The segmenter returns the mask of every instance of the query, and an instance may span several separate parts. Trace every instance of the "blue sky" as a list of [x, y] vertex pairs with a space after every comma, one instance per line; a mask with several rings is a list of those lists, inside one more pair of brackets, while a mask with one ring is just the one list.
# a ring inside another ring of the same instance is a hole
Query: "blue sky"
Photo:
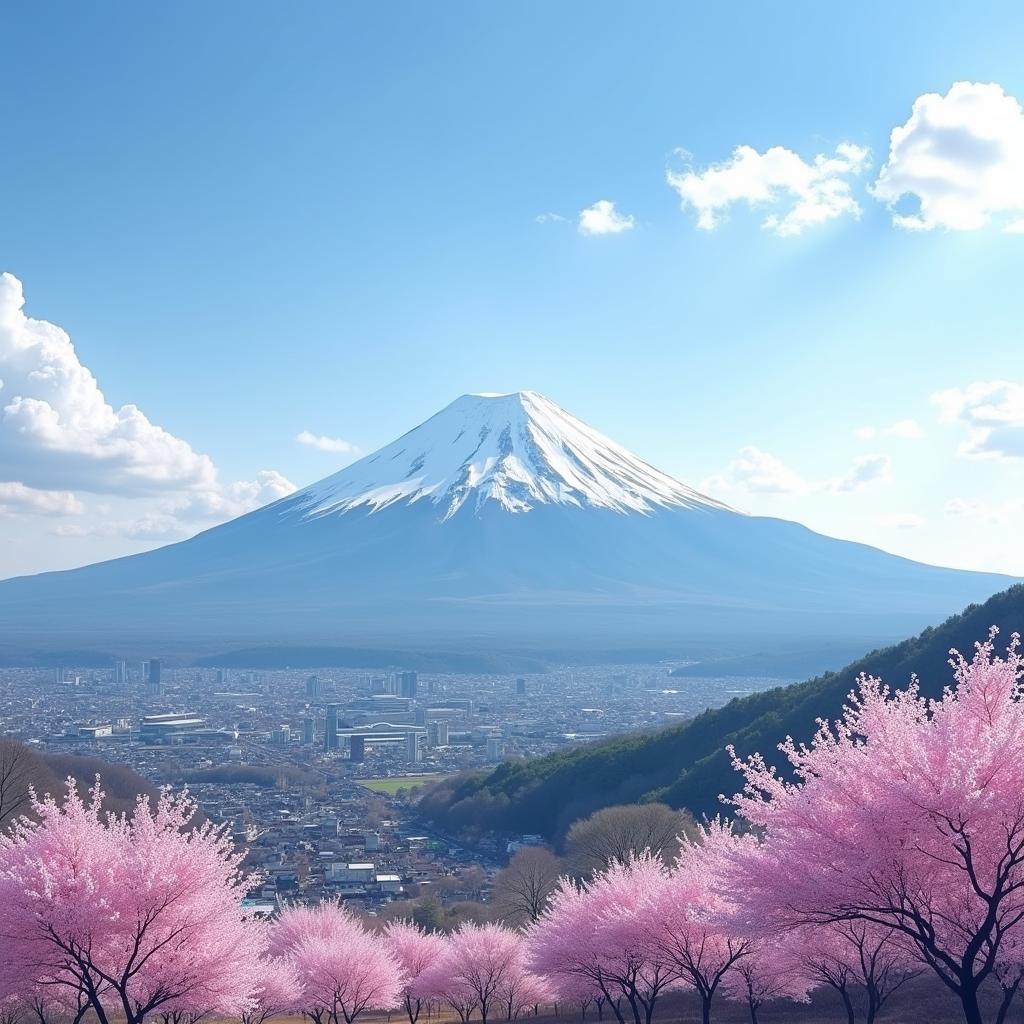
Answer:
[[[355, 455], [297, 443], [303, 430], [371, 452], [464, 392], [537, 389], [662, 468], [747, 510], [799, 519], [816, 528], [935, 562], [1024, 573], [1014, 536], [1024, 524], [1021, 298], [1024, 234], [1006, 230], [1024, 216], [1013, 175], [1024, 168], [1012, 98], [1024, 99], [1024, 14], [1018, 5], [859, 4], [827, 11], [818, 4], [738, 4], [715, 10], [680, 3], [188, 3], [18, 6], [5, 11], [0, 81], [6, 101], [0, 156], [0, 266], [24, 284], [25, 314], [63, 327], [113, 410], [132, 405], [191, 452], [133, 433], [131, 473], [108, 473], [91, 426], [57, 442], [33, 421], [42, 448], [30, 448], [14, 416], [0, 435], [0, 575], [73, 565], [162, 543], [334, 470]], [[1002, 91], [964, 94], [979, 111], [941, 137], [948, 182], [936, 184], [912, 153], [890, 153], [890, 131], [910, 123], [915, 100], [936, 93], [932, 123], [912, 125], [910, 143], [928, 142], [957, 81]], [[816, 156], [846, 165], [823, 171], [812, 222], [787, 235], [774, 227], [797, 202], [785, 184], [812, 172]], [[788, 150], [783, 167], [754, 166], [775, 201], [747, 203], [752, 177], [732, 162], [737, 148]], [[890, 181], [922, 183], [889, 206], [871, 193], [888, 165]], [[0, 417], [21, 392], [0, 350]], [[730, 203], [707, 200], [714, 166], [732, 171]], [[582, 233], [579, 214], [605, 200], [594, 222], [605, 233]], [[686, 210], [666, 174], [686, 176]], [[924, 228], [892, 223], [916, 214]]]

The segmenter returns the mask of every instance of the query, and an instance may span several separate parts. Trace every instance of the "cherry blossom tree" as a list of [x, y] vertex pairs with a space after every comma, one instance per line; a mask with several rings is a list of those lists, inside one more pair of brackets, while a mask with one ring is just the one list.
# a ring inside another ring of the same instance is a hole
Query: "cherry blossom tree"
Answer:
[[236, 1014], [244, 1008], [252, 990], [259, 943], [256, 931], [239, 906], [248, 882], [240, 871], [241, 853], [234, 851], [224, 828], [191, 824], [197, 807], [186, 794], [174, 796], [165, 790], [154, 804], [142, 796], [129, 816], [102, 813], [100, 780], [84, 799], [71, 779], [62, 805], [51, 798], [33, 799], [33, 818], [18, 819], [0, 842], [0, 940], [11, 969], [21, 978], [24, 989], [40, 994], [42, 1005], [89, 1006], [102, 1024], [117, 1016], [129, 1024], [141, 1024], [145, 1017], [170, 1009]]
[[873, 1024], [891, 996], [908, 982], [923, 973], [923, 967], [910, 944], [895, 930], [860, 921], [842, 921], [831, 924], [797, 929], [771, 940], [785, 944], [814, 984], [831, 987], [842, 1000], [848, 1023], [853, 1024], [856, 1016], [853, 995], [855, 989], [863, 990], [866, 1004], [865, 1017], [867, 1024]]
[[479, 1011], [481, 1024], [485, 1024], [502, 1010], [503, 1002], [510, 1006], [516, 999], [510, 994], [522, 980], [519, 975], [525, 973], [521, 934], [499, 925], [468, 923], [461, 926], [448, 938], [443, 956], [423, 976], [423, 991], [434, 993], [447, 1002], [463, 1021], [474, 1011]]
[[764, 833], [764, 843], [738, 851], [731, 881], [750, 921], [769, 921], [782, 928], [857, 920], [895, 932], [961, 1001], [966, 1024], [981, 1024], [978, 989], [1007, 959], [1024, 917], [1024, 703], [1021, 699], [1021, 660], [1015, 636], [1005, 659], [994, 655], [994, 629], [969, 662], [953, 651], [954, 685], [934, 702], [921, 697], [915, 680], [907, 691], [892, 693], [877, 679], [864, 677], [837, 724], [821, 723], [810, 747], [785, 741], [780, 748], [792, 765], [795, 781], [787, 781], [759, 756], [735, 764], [746, 777], [745, 790], [733, 799], [738, 811]]
[[389, 923], [384, 932], [384, 941], [402, 971], [402, 982], [401, 999], [410, 1023], [417, 1024], [424, 1003], [422, 981], [424, 973], [443, 958], [446, 948], [446, 942], [440, 935], [426, 932], [413, 922], [404, 920]]
[[752, 1024], [758, 1024], [758, 1012], [767, 1003], [780, 1000], [806, 1002], [814, 984], [789, 936], [779, 936], [771, 939], [753, 942], [746, 955], [737, 961], [732, 969], [723, 977], [721, 985], [722, 993], [726, 998], [747, 1004]]
[[752, 949], [752, 941], [736, 929], [736, 904], [727, 891], [723, 872], [731, 863], [730, 858], [741, 846], [753, 844], [752, 838], [736, 836], [728, 824], [716, 820], [700, 828], [695, 839], [684, 838], [673, 869], [663, 873], [663, 884], [652, 888], [641, 912], [651, 932], [651, 942], [659, 958], [683, 981], [693, 987], [701, 1000], [703, 1024], [709, 1023], [713, 1000], [725, 978]]
[[255, 972], [255, 986], [250, 1004], [239, 1015], [240, 1024], [265, 1024], [269, 1018], [298, 1009], [302, 1005], [303, 992], [299, 975], [290, 959], [265, 956], [260, 959]]
[[383, 938], [372, 934], [340, 904], [325, 902], [313, 907], [292, 907], [282, 914], [271, 934], [270, 955], [287, 959], [295, 969], [301, 989], [299, 1005], [317, 1024], [351, 1024], [368, 1010], [387, 1010], [400, 1006], [403, 981], [401, 967]]
[[652, 941], [649, 912], [656, 893], [665, 887], [667, 872], [659, 859], [648, 854], [625, 863], [615, 863], [582, 883], [563, 877], [540, 920], [527, 932], [530, 969], [546, 977], [556, 990], [578, 991], [591, 986], [611, 1007], [619, 1024], [626, 1024], [620, 1001], [624, 998], [632, 1013], [634, 1024], [650, 1023], [658, 998], [678, 977]]

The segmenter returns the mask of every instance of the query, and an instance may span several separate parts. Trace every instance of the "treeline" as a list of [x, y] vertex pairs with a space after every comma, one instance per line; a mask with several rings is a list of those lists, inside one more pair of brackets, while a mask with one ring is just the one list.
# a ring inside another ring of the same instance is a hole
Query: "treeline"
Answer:
[[207, 769], [201, 769], [183, 773], [182, 781], [188, 783], [239, 784], [250, 784], [265, 788], [311, 785], [322, 785], [322, 779], [314, 773], [292, 766], [223, 765]]
[[838, 672], [825, 674], [809, 681], [733, 700], [723, 708], [708, 711], [689, 722], [651, 733], [631, 735], [527, 761], [508, 761], [489, 773], [469, 773], [435, 785], [420, 801], [424, 817], [440, 828], [469, 836], [487, 831], [540, 833], [551, 841], [559, 841], [573, 821], [603, 806], [656, 799], [700, 816], [716, 814], [720, 807], [719, 794], [732, 795], [738, 784], [725, 749], [732, 743], [742, 753], [773, 750], [781, 737], [790, 735], [799, 741], [810, 741], [818, 718], [837, 719], [846, 698], [861, 673], [882, 676], [897, 686], [906, 684], [915, 671], [922, 677], [924, 694], [938, 697], [941, 680], [947, 678], [950, 647], [970, 651], [975, 639], [995, 623], [1007, 636], [1024, 621], [1024, 586], [1017, 585], [911, 639], [874, 652]]
[[101, 774], [104, 782], [104, 809], [119, 812], [130, 810], [135, 804], [138, 795], [143, 794], [155, 799], [158, 794], [157, 788], [128, 766], [109, 763], [99, 758], [72, 754], [36, 752], [26, 745], [12, 739], [0, 738], [0, 828], [16, 817], [31, 811], [30, 795], [33, 788], [38, 795], [52, 794], [59, 796], [64, 792], [66, 779], [71, 778], [84, 789], [91, 787], [97, 775]]

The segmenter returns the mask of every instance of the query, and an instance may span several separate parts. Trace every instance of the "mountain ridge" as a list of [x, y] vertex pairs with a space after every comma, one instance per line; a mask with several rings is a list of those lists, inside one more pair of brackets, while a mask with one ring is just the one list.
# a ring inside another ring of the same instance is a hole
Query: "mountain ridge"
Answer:
[[865, 545], [829, 538], [793, 522], [743, 514], [671, 478], [534, 392], [492, 397], [464, 396], [387, 446], [308, 488], [178, 543], [88, 567], [0, 581], [0, 648], [123, 648], [123, 639], [193, 654], [268, 644], [371, 648], [409, 647], [583, 650], [589, 647], [673, 647], [716, 642], [739, 654], [803, 636], [823, 640], [886, 642], [1005, 587], [1011, 578], [928, 566]]
[[786, 766], [777, 746], [788, 735], [798, 742], [810, 742], [818, 718], [836, 720], [860, 673], [879, 676], [893, 689], [905, 688], [916, 673], [924, 696], [937, 697], [952, 680], [948, 651], [954, 647], [969, 656], [975, 642], [984, 640], [993, 624], [1000, 630], [997, 647], [1008, 645], [1012, 632], [1024, 630], [1024, 585], [1018, 584], [898, 643], [869, 653], [845, 667], [802, 682], [734, 699], [723, 707], [707, 711], [685, 723], [650, 732], [636, 733], [525, 761], [507, 761], [489, 773], [468, 775], [437, 784], [420, 802], [425, 819], [452, 831], [537, 832], [557, 842], [575, 819], [616, 803], [662, 801], [695, 814], [712, 816], [723, 810], [719, 794], [731, 795], [743, 787], [741, 778], [734, 772], [725, 748], [732, 743], [742, 757], [760, 751], [771, 765]]

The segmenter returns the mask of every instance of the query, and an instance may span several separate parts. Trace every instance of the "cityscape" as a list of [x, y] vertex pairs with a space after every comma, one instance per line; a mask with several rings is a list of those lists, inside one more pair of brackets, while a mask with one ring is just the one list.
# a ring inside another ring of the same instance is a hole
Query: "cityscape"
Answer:
[[[5, 710], [5, 734], [41, 752], [94, 757], [134, 769], [154, 785], [188, 786], [205, 817], [228, 826], [241, 842], [250, 831], [257, 837], [247, 844], [252, 865], [267, 875], [258, 901], [277, 910], [288, 901], [342, 897], [375, 912], [431, 891], [444, 904], [489, 900], [495, 875], [519, 846], [545, 842], [538, 834], [488, 835], [467, 848], [458, 837], [439, 834], [417, 819], [415, 802], [404, 798], [448, 775], [489, 768], [508, 759], [536, 757], [619, 734], [665, 728], [734, 698], [783, 683], [772, 678], [672, 678], [673, 664], [575, 666], [532, 675], [427, 674], [411, 670], [255, 670], [165, 667], [161, 658], [140, 662], [117, 661], [111, 668], [0, 669], [0, 701]], [[457, 879], [468, 872], [473, 888], [461, 889]]]

